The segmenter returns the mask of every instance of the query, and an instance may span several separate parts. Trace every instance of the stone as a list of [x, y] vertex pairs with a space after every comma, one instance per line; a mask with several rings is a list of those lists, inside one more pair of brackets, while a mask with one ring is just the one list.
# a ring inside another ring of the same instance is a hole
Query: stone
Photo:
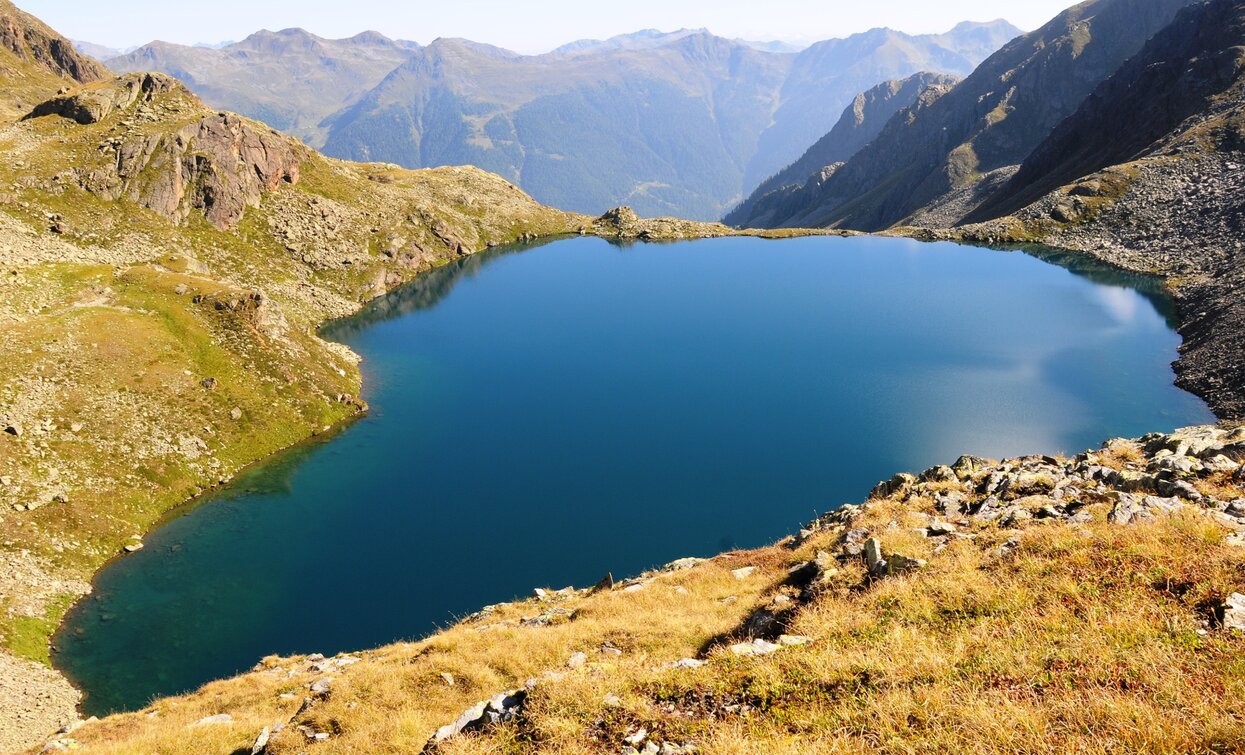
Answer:
[[852, 528], [845, 535], [841, 547], [841, 552], [845, 555], [851, 557], [859, 557], [863, 552], [865, 541], [869, 539], [869, 534], [868, 530], [861, 528]]
[[943, 465], [930, 468], [923, 473], [919, 479], [923, 482], [958, 482], [958, 477], [955, 471], [950, 467]]
[[1005, 527], [1017, 527], [1033, 518], [1032, 513], [1026, 508], [1019, 506], [1007, 507], [1001, 518], [1001, 524]]
[[866, 566], [870, 575], [875, 576], [881, 576], [885, 574], [886, 562], [883, 558], [880, 541], [876, 538], [871, 538], [864, 543], [863, 554]]
[[200, 385], [207, 390], [215, 390], [218, 386], [218, 381], [213, 377], [207, 377], [200, 380]]
[[330, 678], [323, 678], [315, 682], [310, 686], [310, 690], [313, 694], [321, 696], [327, 695], [331, 691], [332, 679]]
[[889, 557], [886, 561], [887, 566], [886, 573], [889, 576], [897, 576], [924, 568], [928, 565], [924, 560], [893, 553]]
[[956, 528], [952, 525], [944, 521], [936, 520], [932, 520], [925, 529], [928, 535], [936, 537], [949, 535], [956, 532]]
[[16, 423], [11, 423], [4, 426], [4, 433], [17, 437], [21, 437], [24, 431], [21, 425]]
[[581, 652], [573, 653], [568, 660], [566, 665], [570, 668], [575, 669], [583, 667], [587, 661], [587, 657], [585, 653]]
[[124, 546], [124, 551], [130, 553], [134, 553], [143, 549], [145, 545], [141, 542], [137, 542], [135, 543], [131, 543]]
[[648, 730], [642, 727], [630, 735], [624, 737], [624, 742], [633, 746], [638, 745], [645, 741], [648, 735]]
[[673, 668], [680, 668], [695, 669], [707, 665], [707, 661], [691, 658], [685, 658], [671, 664]]
[[935, 507], [943, 516], [950, 517], [960, 516], [966, 509], [966, 499], [963, 494], [954, 492], [946, 494], [939, 494], [935, 496]]
[[1161, 495], [1171, 497], [1179, 497], [1191, 501], [1201, 501], [1203, 498], [1202, 494], [1189, 482], [1182, 480], [1159, 480], [1156, 484], [1156, 490]]
[[622, 701], [619, 696], [613, 693], [608, 693], [603, 699], [603, 705], [608, 708], [616, 708], [621, 707]]
[[988, 465], [987, 461], [979, 457], [965, 455], [960, 457], [951, 467], [959, 479], [964, 480], [971, 479], [976, 472]]
[[910, 486], [917, 482], [917, 478], [913, 475], [906, 473], [900, 473], [888, 480], [880, 483], [870, 492], [869, 499], [883, 499], [892, 497], [904, 491]]
[[1225, 629], [1233, 630], [1239, 632], [1245, 632], [1245, 595], [1238, 593], [1232, 593], [1228, 598], [1223, 607], [1223, 625]]
[[271, 735], [271, 731], [270, 727], [265, 727], [258, 736], [251, 749], [251, 755], [263, 755], [266, 751]]
[[526, 699], [527, 690], [521, 689], [500, 693], [489, 700], [480, 702], [464, 711], [454, 722], [438, 729], [429, 740], [430, 746], [454, 737], [461, 733], [478, 730], [511, 720], [521, 709]]
[[241, 420], [243, 413], [242, 408], [234, 407], [230, 413], [230, 418], [235, 421]]
[[731, 646], [732, 653], [743, 656], [753, 656], [766, 655], [777, 651], [782, 646], [759, 638], [747, 643], [739, 643]]
[[439, 677], [449, 686], [455, 686], [456, 682], [454, 677], [451, 673], [442, 672]]
[[1118, 492], [1112, 494], [1116, 502], [1107, 517], [1109, 522], [1116, 524], [1129, 524], [1137, 519], [1150, 517], [1149, 512], [1140, 502], [1138, 497], [1128, 493]]
[[749, 577], [756, 571], [756, 567], [749, 566], [733, 570], [732, 574], [736, 579], [741, 581], [745, 580]]
[[675, 560], [665, 565], [661, 571], [669, 572], [685, 570], [693, 567], [703, 562], [706, 559], [693, 557], [688, 557]]

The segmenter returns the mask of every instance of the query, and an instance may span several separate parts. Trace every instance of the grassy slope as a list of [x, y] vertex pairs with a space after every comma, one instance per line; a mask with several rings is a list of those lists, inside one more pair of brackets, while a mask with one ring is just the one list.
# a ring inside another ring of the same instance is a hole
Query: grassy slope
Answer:
[[[958, 520], [959, 536], [926, 539], [914, 530], [928, 526], [936, 496], [958, 492], [970, 498], [988, 469], [947, 481], [923, 483], [871, 501], [853, 518], [844, 517], [803, 542], [720, 556], [696, 566], [647, 574], [637, 587], [549, 596], [495, 607], [427, 640], [357, 654], [354, 665], [318, 672], [307, 658], [267, 658], [255, 672], [80, 729], [71, 736], [94, 752], [227, 753], [247, 750], [263, 728], [287, 723], [271, 740], [266, 753], [307, 752], [306, 731], [330, 734], [314, 753], [401, 753], [419, 751], [431, 733], [477, 701], [537, 679], [522, 715], [488, 732], [451, 739], [438, 750], [446, 753], [617, 752], [642, 728], [652, 742], [694, 746], [697, 753], [967, 752], [1238, 752], [1245, 746], [1245, 638], [1215, 627], [1214, 609], [1245, 582], [1245, 551], [1200, 509], [1125, 527], [1104, 521], [1113, 504], [1104, 496], [1085, 493], [1088, 515], [1076, 523], [1037, 519], [1007, 523]], [[806, 593], [791, 585], [790, 571], [825, 551], [838, 554], [848, 528], [864, 528], [881, 539], [884, 551], [929, 559], [929, 567], [906, 575], [870, 580], [859, 558], [834, 564]], [[755, 610], [788, 611], [786, 631], [812, 640], [762, 657], [739, 656], [729, 649]], [[1119, 470], [1145, 467], [1139, 446], [1118, 442], [1092, 460]], [[569, 615], [549, 626], [524, 626], [523, 620], [560, 609]], [[1242, 494], [1235, 485], [1207, 479], [1204, 491], [1228, 498]], [[1052, 499], [1030, 495], [1014, 504], [1036, 512]], [[671, 668], [673, 662], [692, 656], [709, 661], [701, 668]], [[195, 726], [203, 717], [230, 713], [230, 723]], [[329, 677], [328, 695], [316, 696], [309, 687]], [[576, 651], [587, 654], [582, 667], [567, 663]], [[998, 549], [1010, 539], [1017, 548], [1004, 556]]]

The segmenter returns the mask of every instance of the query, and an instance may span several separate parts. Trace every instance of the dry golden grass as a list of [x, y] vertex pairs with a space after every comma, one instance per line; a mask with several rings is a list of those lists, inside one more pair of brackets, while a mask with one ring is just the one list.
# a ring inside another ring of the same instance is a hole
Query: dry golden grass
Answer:
[[1143, 461], [1145, 457], [1144, 450], [1136, 441], [1117, 439], [1107, 444], [1097, 455], [1098, 463], [1102, 466], [1119, 471], [1126, 469], [1130, 465]]
[[[1107, 524], [1100, 513], [1088, 525], [1033, 525], [1019, 532], [982, 526], [938, 552], [913, 529], [923, 520], [910, 503], [875, 501], [853, 525], [879, 534], [886, 551], [930, 559], [925, 570], [871, 582], [858, 562], [846, 562], [794, 615], [786, 632], [811, 637], [814, 642], [761, 657], [735, 657], [725, 641], [754, 608], [799, 595], [785, 582], [789, 568], [837, 545], [841, 532], [822, 532], [797, 549], [781, 546], [722, 556], [691, 569], [655, 575], [645, 588], [507, 605], [421, 642], [396, 645], [361, 655], [362, 661], [335, 674], [329, 698], [294, 716], [316, 675], [305, 673], [306, 661], [269, 659], [266, 670], [211, 685], [195, 694], [85, 727], [73, 735], [99, 753], [230, 753], [249, 746], [263, 727], [290, 720], [334, 735], [326, 742], [310, 746], [292, 725], [273, 739], [272, 753], [396, 753], [420, 751], [432, 732], [475, 702], [540, 678], [520, 718], [484, 734], [457, 738], [442, 745], [441, 753], [618, 753], [625, 737], [644, 727], [651, 741], [694, 745], [699, 753], [1031, 753], [1240, 752], [1245, 745], [1245, 639], [1215, 626], [1215, 610], [1230, 593], [1245, 590], [1245, 552], [1226, 544], [1220, 527], [1197, 512], [1128, 527]], [[517, 622], [551, 608], [571, 608], [574, 618], [549, 627], [522, 627]], [[233, 724], [192, 728], [194, 721], [223, 711], [235, 716]], [[671, 661], [700, 655], [710, 663], [699, 669], [670, 668]], [[578, 650], [589, 656], [583, 668], [568, 668], [567, 659]], [[730, 572], [745, 564], [759, 567], [742, 581]], [[1000, 556], [998, 546], [1016, 536], [1020, 547]], [[622, 651], [618, 656], [599, 652], [607, 642]]]

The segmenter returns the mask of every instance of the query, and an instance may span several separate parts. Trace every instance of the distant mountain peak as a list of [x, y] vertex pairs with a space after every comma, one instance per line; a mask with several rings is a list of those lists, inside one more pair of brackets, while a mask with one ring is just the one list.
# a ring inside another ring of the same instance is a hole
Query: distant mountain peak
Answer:
[[683, 28], [669, 32], [651, 28], [617, 35], [606, 39], [583, 39], [572, 42], [555, 49], [552, 54], [563, 55], [591, 51], [596, 52], [619, 49], [649, 49], [677, 42], [688, 37], [700, 35], [710, 36], [711, 32], [706, 28]]

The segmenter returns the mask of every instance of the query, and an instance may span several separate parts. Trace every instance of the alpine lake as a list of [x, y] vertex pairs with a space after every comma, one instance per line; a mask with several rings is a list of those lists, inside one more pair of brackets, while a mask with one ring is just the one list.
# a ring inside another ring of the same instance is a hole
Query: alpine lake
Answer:
[[624, 246], [584, 237], [482, 253], [433, 272], [323, 331], [362, 354], [368, 417], [253, 468], [217, 494], [177, 512], [146, 538], [146, 549], [109, 564], [56, 637], [54, 662], [85, 690], [87, 714], [139, 709], [150, 700], [250, 668], [264, 655], [359, 650], [426, 635], [485, 605], [528, 594], [535, 587], [591, 586], [609, 572], [620, 578], [675, 559], [770, 544], [841, 503], [862, 501], [877, 481], [972, 454], [991, 457], [1080, 452], [1108, 439], [1214, 421], [1204, 402], [1172, 385], [1178, 338], [1159, 282], [1036, 251], [1004, 251], [885, 238], [812, 237], [777, 241], [744, 238]]

